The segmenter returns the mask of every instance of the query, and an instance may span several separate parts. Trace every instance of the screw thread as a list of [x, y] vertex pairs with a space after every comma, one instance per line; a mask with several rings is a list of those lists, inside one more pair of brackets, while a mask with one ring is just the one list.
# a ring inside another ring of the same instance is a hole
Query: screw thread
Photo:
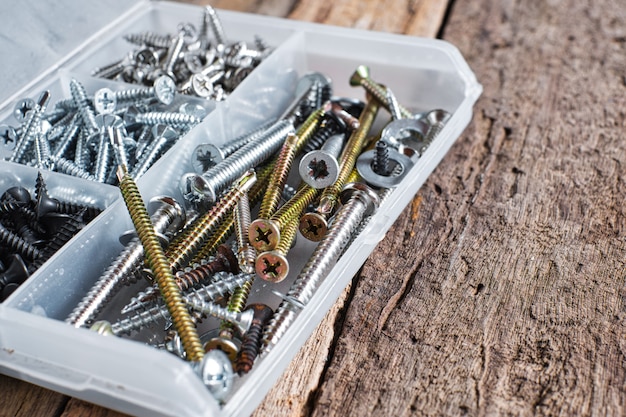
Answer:
[[97, 124], [95, 118], [95, 113], [89, 102], [85, 87], [75, 79], [70, 80], [70, 89], [71, 95], [82, 119], [84, 125], [90, 134], [98, 131]]
[[74, 162], [61, 157], [56, 157], [54, 156], [50, 158], [54, 162], [56, 171], [69, 175], [76, 177], [93, 181], [96, 181], [96, 177], [91, 174], [87, 171], [77, 165]]
[[352, 133], [347, 142], [340, 159], [340, 168], [337, 180], [330, 186], [324, 189], [320, 198], [320, 206], [324, 206], [324, 210], [320, 210], [320, 215], [328, 214], [334, 207], [339, 194], [347, 182], [347, 180], [355, 165], [358, 156], [361, 152], [364, 146], [366, 139], [380, 107], [380, 103], [375, 100], [369, 100], [359, 118], [359, 128]]
[[[374, 81], [370, 78], [363, 78], [360, 84], [363, 88], [391, 113], [393, 112], [392, 107], [396, 104], [392, 104], [388, 101], [387, 94], [387, 88], [381, 85]], [[413, 114], [407, 109], [405, 107], [398, 103], [396, 108], [398, 109], [402, 118], [412, 118]]]
[[211, 28], [217, 44], [220, 45], [226, 45], [226, 38], [224, 30], [220, 19], [217, 13], [213, 7], [209, 6], [205, 6], [204, 11], [204, 18], [208, 23]]
[[155, 96], [155, 87], [147, 87], [145, 88], [132, 88], [124, 90], [115, 91], [114, 94], [115, 99], [119, 102], [122, 101], [139, 101], [154, 98]]
[[106, 180], [107, 174], [109, 170], [111, 157], [111, 152], [110, 143], [104, 133], [101, 131], [98, 146], [94, 177], [95, 176], [97, 182], [104, 183]]
[[282, 120], [275, 123], [262, 135], [255, 140], [248, 143], [233, 153], [230, 157], [225, 159], [211, 168], [201, 175], [205, 183], [206, 188], [212, 190], [215, 196], [229, 184], [247, 170], [255, 167], [267, 159], [277, 151], [289, 133], [293, 133], [293, 126], [291, 122], [287, 120]]
[[[82, 327], [88, 325], [95, 318], [102, 308], [117, 292], [122, 285], [132, 283], [127, 278], [133, 276], [135, 272], [142, 264], [144, 260], [144, 250], [138, 237], [131, 240], [120, 254], [109, 266], [67, 318], [65, 322], [76, 327]], [[162, 204], [150, 218], [156, 233], [163, 234], [178, 220], [180, 213], [173, 204]]]
[[314, 201], [320, 190], [314, 188], [305, 183], [302, 183], [295, 195], [276, 211], [270, 220], [275, 222], [281, 230], [291, 221], [299, 216], [306, 207]]
[[72, 120], [69, 125], [65, 129], [63, 134], [58, 142], [56, 147], [52, 156], [58, 158], [62, 157], [72, 144], [79, 136], [80, 127], [76, 122], [76, 116]]
[[389, 155], [388, 146], [386, 142], [382, 140], [377, 140], [375, 147], [375, 154], [372, 169], [376, 174], [385, 176], [389, 174]]
[[111, 79], [115, 77], [123, 71], [125, 67], [124, 59], [121, 59], [101, 67], [98, 67], [92, 70], [91, 75], [92, 77]]
[[26, 258], [33, 260], [38, 258], [42, 256], [42, 252], [34, 246], [22, 238], [18, 235], [10, 231], [0, 224], [0, 243], [5, 246]]
[[199, 123], [202, 121], [198, 117], [191, 115], [174, 112], [146, 112], [137, 114], [136, 119], [137, 122], [149, 125], [165, 124], [177, 128], [189, 127]]
[[133, 168], [131, 172], [131, 176], [136, 179], [145, 174], [152, 165], [166, 150], [174, 141], [173, 139], [162, 136], [152, 142], [144, 151], [142, 155]]
[[196, 296], [186, 296], [185, 300], [191, 308], [205, 315], [212, 316], [229, 322], [235, 325], [239, 329], [241, 333], [245, 333], [249, 329], [252, 319], [251, 314], [246, 314], [239, 312], [232, 312], [225, 308], [212, 302], [208, 302]]
[[55, 232], [52, 238], [48, 241], [45, 249], [40, 256], [33, 261], [28, 267], [29, 272], [33, 273], [39, 268], [55, 253], [82, 229], [85, 224], [83, 220], [84, 218], [84, 210], [75, 216], [68, 216], [65, 220]]
[[184, 235], [177, 244], [168, 252], [171, 268], [175, 270], [179, 269], [187, 264], [207, 239], [210, 233], [226, 216], [233, 208], [243, 193], [247, 192], [250, 187], [255, 183], [256, 177], [253, 171], [247, 171], [241, 177], [226, 195], [222, 198], [204, 215], [198, 218], [191, 227], [187, 228]]
[[23, 163], [24, 157], [27, 151], [34, 141], [40, 130], [42, 116], [45, 112], [50, 95], [48, 91], [44, 91], [41, 95], [38, 102], [35, 106], [27, 115], [21, 127], [21, 134], [17, 137], [16, 146], [9, 160], [12, 162]]
[[267, 328], [264, 337], [266, 352], [270, 350], [279, 340], [295, 319], [298, 310], [308, 304], [319, 284], [327, 275], [338, 259], [343, 249], [349, 241], [352, 234], [363, 218], [366, 208], [366, 202], [361, 198], [352, 197], [338, 211], [334, 221], [327, 233], [317, 246], [309, 260], [290, 288], [284, 301], [282, 302]]
[[204, 351], [195, 327], [176, 284], [168, 261], [156, 235], [137, 186], [123, 166], [118, 171], [120, 189], [129, 213], [144, 249], [146, 259], [154, 275], [167, 307], [167, 311], [171, 314], [174, 327], [179, 334], [188, 359], [192, 361], [200, 360], [204, 356]]
[[135, 45], [166, 49], [170, 46], [171, 40], [170, 35], [163, 35], [152, 32], [147, 31], [145, 32], [124, 35], [124, 39], [128, 42]]
[[265, 194], [261, 203], [260, 210], [258, 216], [261, 218], [269, 218], [276, 209], [280, 201], [284, 185], [286, 182], [294, 159], [296, 154], [296, 144], [300, 139], [294, 134], [289, 134], [286, 139], [274, 164], [274, 169], [272, 174]]

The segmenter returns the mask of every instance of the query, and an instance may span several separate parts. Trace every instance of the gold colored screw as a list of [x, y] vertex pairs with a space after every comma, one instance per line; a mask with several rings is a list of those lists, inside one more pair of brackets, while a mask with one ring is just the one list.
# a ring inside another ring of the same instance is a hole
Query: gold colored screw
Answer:
[[243, 193], [246, 193], [256, 181], [256, 176], [253, 170], [249, 170], [240, 177], [229, 191], [207, 212], [196, 220], [193, 225], [185, 229], [183, 237], [179, 240], [177, 245], [169, 248], [167, 253], [171, 269], [176, 270], [180, 269], [186, 266], [215, 229], [232, 210]]
[[282, 191], [290, 171], [296, 152], [295, 146], [298, 141], [298, 135], [289, 133], [274, 164], [274, 169], [272, 174], [266, 191], [259, 210], [259, 218], [269, 218], [277, 208], [281, 198]]
[[300, 224], [300, 231], [305, 238], [314, 241], [320, 241], [326, 233], [328, 229], [328, 218], [332, 214], [341, 191], [346, 184], [349, 176], [355, 165], [358, 156], [366, 146], [368, 133], [372, 126], [381, 104], [376, 100], [369, 100], [366, 105], [359, 118], [359, 128], [352, 133], [344, 149], [340, 159], [340, 169], [337, 180], [330, 186], [324, 189], [320, 198], [319, 204], [314, 213], [307, 213], [303, 215]]
[[[361, 86], [376, 100], [386, 108], [389, 112], [393, 114], [396, 104], [397, 103], [390, 103], [386, 87], [378, 83], [370, 78], [370, 72], [369, 67], [360, 64], [352, 75], [349, 81], [351, 86]], [[398, 103], [396, 108], [399, 110], [401, 118], [412, 118], [415, 116], [406, 108]]]
[[286, 226], [281, 229], [280, 241], [274, 250], [263, 252], [257, 257], [255, 266], [257, 274], [263, 279], [270, 282], [277, 283], [283, 281], [289, 273], [289, 263], [287, 258], [287, 254], [295, 239], [298, 226], [299, 218], [293, 217]]
[[146, 259], [151, 269], [168, 310], [172, 318], [173, 324], [180, 337], [188, 360], [193, 361], [200, 361], [205, 354], [195, 326], [184, 302], [167, 259], [155, 232], [147, 210], [137, 186], [124, 165], [119, 165], [117, 173], [121, 193], [144, 250]]
[[295, 195], [273, 214], [270, 219], [257, 219], [251, 223], [249, 231], [250, 243], [259, 251], [269, 251], [275, 249], [281, 239], [281, 230], [294, 219], [298, 218], [304, 209], [313, 202], [321, 190], [316, 189], [303, 182]]

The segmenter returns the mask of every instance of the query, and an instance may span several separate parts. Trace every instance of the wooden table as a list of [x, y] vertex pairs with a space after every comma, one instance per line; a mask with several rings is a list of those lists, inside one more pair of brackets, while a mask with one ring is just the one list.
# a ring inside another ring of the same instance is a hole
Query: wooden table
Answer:
[[[215, 7], [351, 27], [443, 38], [459, 48], [485, 89], [475, 107], [473, 121], [378, 246], [350, 286], [257, 410], [255, 415], [355, 415], [626, 415], [626, 292], [625, 288], [626, 230], [626, 9], [622, 1], [459, 1], [427, 0], [383, 2], [344, 0], [327, 2], [277, 0], [264, 1], [209, 1]], [[0, 416], [115, 416], [120, 414], [4, 376], [0, 376]]]

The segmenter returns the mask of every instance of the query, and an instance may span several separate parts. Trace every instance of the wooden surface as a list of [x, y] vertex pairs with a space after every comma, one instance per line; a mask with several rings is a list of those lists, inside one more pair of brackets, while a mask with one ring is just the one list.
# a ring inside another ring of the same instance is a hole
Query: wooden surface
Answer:
[[[626, 193], [626, 9], [620, 1], [457, 1], [374, 2], [338, 0], [334, 2], [244, 1], [209, 2], [216, 7], [361, 28], [443, 38], [458, 47], [484, 87], [471, 123], [374, 252], [343, 297], [330, 312], [256, 412], [256, 416], [433, 415], [626, 415], [625, 325]], [[114, 412], [61, 395], [0, 375], [0, 416], [119, 416]]]

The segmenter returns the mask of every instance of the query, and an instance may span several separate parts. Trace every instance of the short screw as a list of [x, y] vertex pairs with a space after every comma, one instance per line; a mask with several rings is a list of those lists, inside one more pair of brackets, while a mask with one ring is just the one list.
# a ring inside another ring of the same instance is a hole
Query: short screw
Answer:
[[299, 171], [301, 179], [313, 188], [320, 189], [330, 186], [337, 180], [340, 167], [337, 159], [342, 150], [345, 139], [345, 134], [335, 134], [327, 139], [320, 149], [309, 152], [302, 157], [299, 166]]
[[170, 127], [163, 125], [155, 125], [152, 129], [152, 134], [155, 139], [144, 151], [142, 155], [133, 168], [130, 175], [136, 179], [143, 175], [148, 170], [164, 151], [176, 141], [180, 137], [177, 131]]

